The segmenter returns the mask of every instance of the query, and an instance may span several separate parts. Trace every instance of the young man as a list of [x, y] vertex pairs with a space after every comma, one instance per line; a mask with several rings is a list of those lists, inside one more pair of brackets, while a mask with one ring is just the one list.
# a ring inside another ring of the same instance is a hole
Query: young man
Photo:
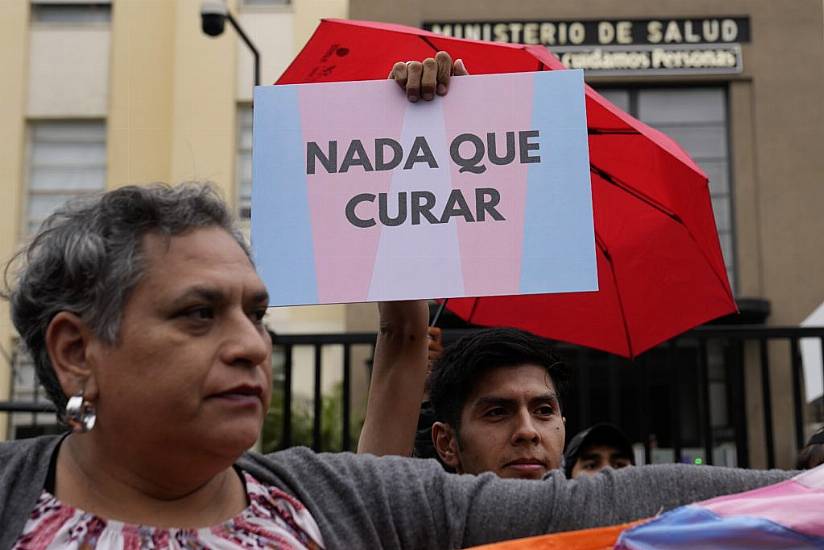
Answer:
[[560, 398], [568, 379], [568, 368], [555, 356], [546, 340], [516, 329], [486, 329], [465, 337], [445, 348], [434, 364], [427, 384], [429, 399], [420, 410], [426, 366], [425, 357], [427, 343], [422, 335], [399, 337], [400, 327], [412, 325], [399, 320], [405, 315], [411, 318], [422, 315], [422, 305], [414, 302], [381, 304], [382, 325], [378, 343], [366, 419], [359, 444], [359, 452], [380, 455], [396, 454], [407, 456], [413, 453], [412, 448], [419, 412], [424, 419], [414, 449], [415, 457], [438, 458], [449, 471], [477, 474], [490, 471], [504, 478], [537, 479], [562, 466], [565, 431]]
[[487, 329], [468, 336], [446, 348], [434, 366], [430, 380], [430, 395], [435, 421], [432, 427], [432, 441], [442, 462], [458, 473], [479, 473], [491, 471], [504, 478], [540, 479], [549, 471], [560, 467], [565, 435], [560, 396], [568, 377], [566, 367], [552, 352], [548, 342], [526, 332], [513, 329]]

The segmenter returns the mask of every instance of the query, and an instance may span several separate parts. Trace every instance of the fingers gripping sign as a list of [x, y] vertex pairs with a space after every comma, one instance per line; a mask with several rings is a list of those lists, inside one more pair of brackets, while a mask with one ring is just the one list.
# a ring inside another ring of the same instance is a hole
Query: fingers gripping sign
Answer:
[[454, 62], [446, 51], [439, 51], [434, 58], [428, 58], [422, 61], [396, 62], [388, 78], [395, 80], [404, 91], [411, 102], [416, 102], [420, 99], [430, 101], [437, 95], [447, 95], [451, 76], [458, 76], [468, 74], [461, 59]]

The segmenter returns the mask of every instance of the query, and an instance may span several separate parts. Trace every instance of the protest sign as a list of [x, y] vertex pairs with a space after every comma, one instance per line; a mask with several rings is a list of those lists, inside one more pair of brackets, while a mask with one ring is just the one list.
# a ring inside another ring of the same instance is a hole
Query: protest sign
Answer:
[[448, 95], [429, 102], [410, 103], [394, 81], [377, 81], [257, 87], [254, 98], [252, 242], [257, 267], [269, 291], [272, 305], [287, 305], [598, 290], [582, 71], [554, 71], [452, 78]]

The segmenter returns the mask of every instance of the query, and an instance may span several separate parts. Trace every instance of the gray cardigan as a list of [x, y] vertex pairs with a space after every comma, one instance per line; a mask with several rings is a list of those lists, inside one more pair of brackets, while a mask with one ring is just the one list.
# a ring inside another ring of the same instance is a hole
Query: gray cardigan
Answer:
[[[627, 468], [580, 480], [567, 480], [559, 470], [547, 476], [544, 481], [503, 480], [490, 473], [477, 476], [448, 474], [433, 460], [348, 454], [317, 454], [303, 447], [263, 456], [249, 453], [239, 459], [237, 465], [264, 483], [274, 485], [297, 497], [311, 512], [319, 526], [327, 548], [457, 548], [512, 538], [614, 524], [651, 516], [664, 509], [728, 493], [738, 492], [785, 480], [793, 472], [744, 470], [703, 466], [667, 465]], [[53, 436], [0, 444], [0, 550], [9, 549], [18, 538], [44, 486], [50, 458], [61, 438]]]

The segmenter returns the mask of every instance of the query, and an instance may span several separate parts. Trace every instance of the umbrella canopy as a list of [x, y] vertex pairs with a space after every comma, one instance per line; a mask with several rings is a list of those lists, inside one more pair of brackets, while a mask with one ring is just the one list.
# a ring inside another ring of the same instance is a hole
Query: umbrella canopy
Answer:
[[[518, 327], [546, 337], [632, 357], [696, 325], [736, 311], [721, 252], [710, 200], [707, 176], [672, 139], [621, 111], [588, 86], [586, 101], [599, 287], [599, 292], [449, 299], [448, 308], [469, 322], [482, 325]], [[429, 57], [439, 50], [447, 51], [455, 59], [462, 58], [471, 74], [483, 74], [565, 69], [545, 47], [503, 44], [452, 38], [405, 26], [343, 20], [325, 20], [276, 84], [384, 79], [396, 61]]]

